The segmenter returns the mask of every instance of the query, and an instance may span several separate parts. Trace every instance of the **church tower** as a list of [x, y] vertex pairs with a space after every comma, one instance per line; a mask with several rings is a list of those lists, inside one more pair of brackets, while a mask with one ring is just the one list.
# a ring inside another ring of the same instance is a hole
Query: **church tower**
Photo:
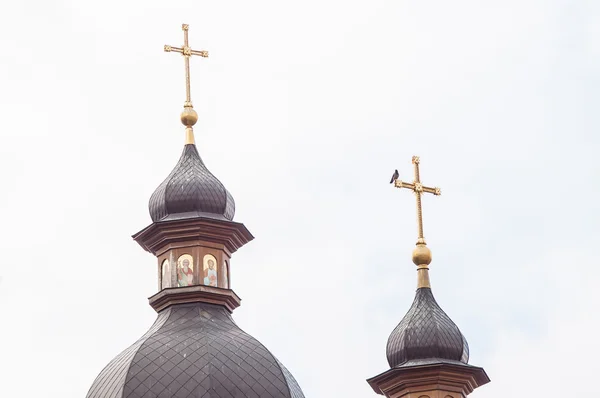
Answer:
[[379, 375], [367, 380], [375, 392], [389, 398], [464, 398], [476, 388], [491, 381], [483, 369], [468, 364], [469, 348], [466, 340], [456, 325], [437, 303], [432, 292], [429, 276], [429, 266], [432, 260], [431, 250], [427, 247], [423, 234], [421, 197], [423, 193], [441, 194], [440, 189], [423, 186], [420, 180], [419, 165], [419, 157], [414, 156], [412, 160], [415, 175], [413, 183], [401, 182], [397, 169], [390, 181], [398, 188], [408, 188], [415, 193], [417, 201], [418, 241], [411, 257], [417, 268], [417, 291], [412, 305], [404, 317], [389, 336], [387, 344], [387, 357], [390, 369]]
[[233, 198], [224, 186], [206, 167], [195, 145], [193, 127], [198, 118], [191, 101], [190, 88], [189, 58], [193, 55], [208, 57], [208, 52], [191, 50], [188, 43], [188, 25], [183, 25], [184, 43], [182, 47], [165, 46], [165, 51], [181, 53], [185, 61], [186, 79], [186, 99], [181, 117], [187, 133], [182, 155], [172, 171], [153, 193], [148, 204], [152, 223], [132, 237], [142, 248], [156, 256], [155, 268], [158, 280], [158, 292], [149, 298], [149, 303], [159, 315], [151, 328], [132, 345], [112, 360], [99, 374], [87, 394], [87, 398], [260, 398], [304, 398], [302, 391], [292, 375], [265, 346], [239, 328], [230, 315], [240, 304], [240, 299], [230, 287], [230, 263], [232, 254], [254, 238], [244, 225], [233, 221], [235, 206]]

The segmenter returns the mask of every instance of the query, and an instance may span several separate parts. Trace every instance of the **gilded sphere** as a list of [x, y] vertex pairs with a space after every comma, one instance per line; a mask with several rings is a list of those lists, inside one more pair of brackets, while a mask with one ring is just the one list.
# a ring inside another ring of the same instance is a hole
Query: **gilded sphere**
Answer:
[[412, 260], [414, 264], [418, 266], [421, 265], [429, 265], [432, 260], [432, 254], [430, 249], [426, 246], [422, 244], [417, 244], [417, 247], [413, 251], [412, 256]]
[[186, 107], [182, 112], [180, 118], [181, 118], [181, 122], [187, 127], [191, 127], [192, 126], [196, 123], [198, 119], [198, 115], [194, 109], [189, 107]]

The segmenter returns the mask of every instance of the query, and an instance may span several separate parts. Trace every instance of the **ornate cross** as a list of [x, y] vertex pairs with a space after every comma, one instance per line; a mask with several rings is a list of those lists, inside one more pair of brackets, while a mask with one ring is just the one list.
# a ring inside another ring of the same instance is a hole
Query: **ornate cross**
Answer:
[[441, 191], [440, 188], [432, 188], [423, 186], [420, 180], [419, 167], [420, 159], [417, 155], [412, 157], [412, 162], [414, 166], [414, 183], [407, 183], [399, 180], [397, 170], [392, 178], [395, 187], [400, 188], [407, 188], [412, 190], [416, 196], [417, 210], [418, 232], [419, 234], [417, 244], [426, 244], [423, 234], [422, 208], [421, 199], [421, 195], [424, 193], [431, 193], [437, 196], [441, 195]]
[[207, 58], [208, 56], [208, 51], [200, 51], [192, 50], [189, 46], [188, 40], [188, 36], [189, 24], [183, 24], [182, 29], [184, 33], [184, 42], [183, 47], [173, 47], [169, 45], [164, 45], [164, 52], [174, 52], [181, 53], [184, 57], [185, 63], [186, 85], [186, 102], [184, 107], [188, 108], [192, 107], [191, 101], [190, 86], [190, 78], [189, 59], [192, 55], [196, 55]]

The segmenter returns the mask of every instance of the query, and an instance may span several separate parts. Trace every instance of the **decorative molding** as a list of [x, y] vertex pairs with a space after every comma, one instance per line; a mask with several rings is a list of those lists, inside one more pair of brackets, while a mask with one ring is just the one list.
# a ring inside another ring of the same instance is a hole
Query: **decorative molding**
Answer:
[[411, 396], [418, 393], [429, 393], [433, 391], [444, 392], [446, 397], [449, 393], [459, 394], [460, 397], [465, 397], [475, 389], [489, 382], [490, 380], [483, 368], [459, 363], [434, 362], [426, 364], [393, 368], [379, 375], [367, 380], [376, 393], [390, 397], [398, 397]]
[[155, 222], [131, 237], [145, 250], [155, 255], [159, 255], [164, 252], [165, 248], [176, 247], [185, 243], [192, 246], [193, 242], [203, 241], [211, 244], [223, 245], [225, 251], [229, 257], [236, 251], [244, 245], [254, 239], [252, 235], [249, 231], [243, 224], [235, 222], [201, 217], [187, 219]]
[[211, 304], [223, 305], [230, 313], [235, 309], [241, 305], [241, 300], [233, 290], [201, 285], [171, 288], [166, 288], [149, 298], [149, 304], [154, 308], [156, 312], [160, 312], [172, 305], [177, 304], [200, 302]]

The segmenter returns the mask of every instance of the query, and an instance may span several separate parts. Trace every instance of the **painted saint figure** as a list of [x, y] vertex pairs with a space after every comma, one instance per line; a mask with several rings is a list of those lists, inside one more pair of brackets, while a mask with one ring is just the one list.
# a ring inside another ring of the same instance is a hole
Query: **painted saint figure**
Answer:
[[177, 274], [178, 287], [191, 286], [193, 283], [193, 266], [189, 258], [187, 258], [192, 256], [186, 255], [182, 255], [178, 261]]
[[166, 288], [171, 287], [171, 277], [170, 264], [168, 259], [165, 259], [162, 264], [162, 280], [161, 285], [162, 289]]
[[204, 258], [204, 285], [217, 287], [218, 286], [217, 282], [217, 278], [216, 259], [211, 255], [206, 255]]

